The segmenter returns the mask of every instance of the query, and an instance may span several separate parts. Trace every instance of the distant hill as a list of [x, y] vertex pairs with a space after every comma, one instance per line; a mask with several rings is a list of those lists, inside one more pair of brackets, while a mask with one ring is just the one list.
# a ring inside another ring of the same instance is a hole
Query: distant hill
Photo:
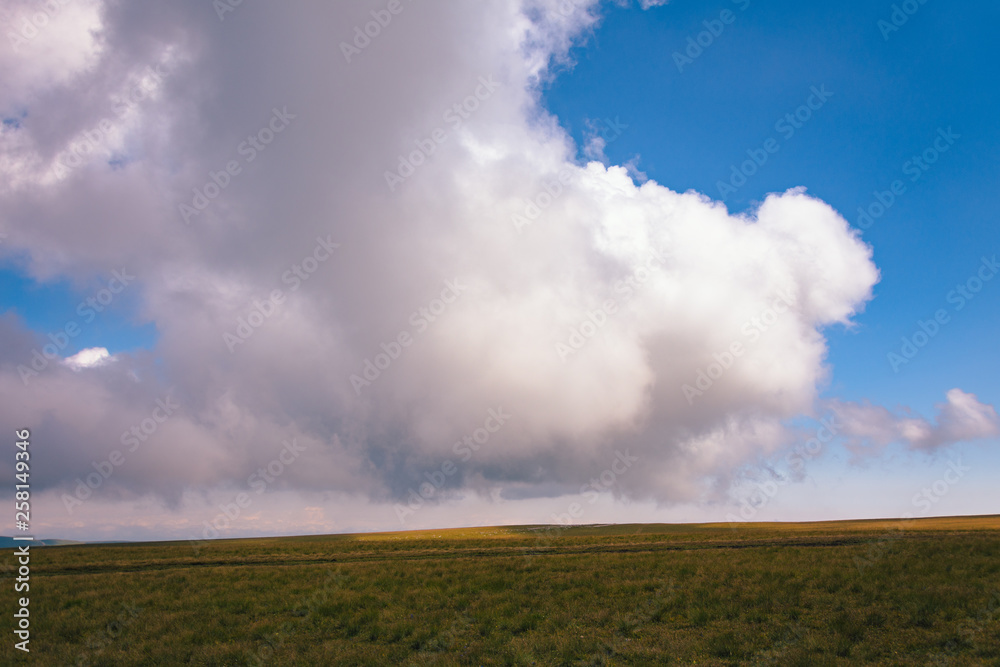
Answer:
[[82, 544], [84, 543], [70, 540], [52, 539], [25, 541], [19, 540], [15, 541], [13, 537], [5, 536], [0, 536], [0, 549], [5, 548], [12, 548], [25, 545], [26, 544], [34, 546], [52, 546], [67, 545]]

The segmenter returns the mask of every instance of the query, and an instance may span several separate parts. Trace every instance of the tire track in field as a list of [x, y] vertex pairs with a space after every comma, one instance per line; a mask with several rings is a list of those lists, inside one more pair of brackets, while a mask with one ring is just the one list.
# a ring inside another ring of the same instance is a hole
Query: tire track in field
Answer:
[[[608, 544], [586, 544], [546, 546], [517, 545], [513, 546], [440, 549], [403, 549], [396, 553], [378, 552], [341, 552], [327, 556], [297, 557], [293, 554], [281, 553], [257, 557], [243, 557], [207, 559], [167, 559], [52, 566], [41, 564], [32, 572], [38, 576], [65, 576], [143, 572], [200, 568], [269, 567], [357, 563], [361, 564], [400, 561], [500, 558], [545, 557], [595, 554], [642, 554], [681, 551], [756, 549], [773, 547], [810, 548], [831, 548], [846, 547], [869, 543], [874, 538], [870, 535], [842, 535], [821, 537], [687, 542], [670, 541]], [[899, 539], [909, 541], [935, 539], [942, 536], [941, 533], [902, 535]], [[951, 533], [952, 537], [975, 536], [982, 537], [982, 531]]]

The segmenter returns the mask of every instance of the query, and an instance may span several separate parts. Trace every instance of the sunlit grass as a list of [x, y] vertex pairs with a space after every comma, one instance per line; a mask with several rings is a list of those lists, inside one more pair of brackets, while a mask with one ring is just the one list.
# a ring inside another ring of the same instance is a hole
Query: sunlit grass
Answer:
[[[339, 536], [226, 540], [206, 544], [196, 553], [189, 543], [47, 547], [32, 552], [32, 660], [43, 664], [84, 664], [305, 665], [322, 664], [483, 665], [799, 664], [1000, 665], [1000, 520], [996, 517], [896, 521], [792, 524], [642, 525], [587, 527], [498, 527]], [[15, 608], [8, 574], [2, 604]], [[13, 664], [12, 641], [2, 649], [2, 664]]]

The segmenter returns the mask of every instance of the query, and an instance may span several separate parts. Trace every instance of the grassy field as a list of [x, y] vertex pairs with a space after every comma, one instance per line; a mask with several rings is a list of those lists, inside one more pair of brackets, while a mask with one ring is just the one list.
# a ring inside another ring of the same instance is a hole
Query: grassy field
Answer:
[[[189, 542], [39, 548], [32, 551], [31, 600], [32, 637], [30, 658], [13, 650], [10, 634], [0, 650], [2, 664], [77, 665], [744, 665], [1000, 665], [1000, 516], [967, 518], [791, 524], [630, 525], [586, 527], [504, 527], [338, 536], [216, 541], [195, 550]], [[3, 606], [12, 613], [15, 603], [11, 572], [4, 571]], [[10, 549], [0, 555], [9, 564]]]

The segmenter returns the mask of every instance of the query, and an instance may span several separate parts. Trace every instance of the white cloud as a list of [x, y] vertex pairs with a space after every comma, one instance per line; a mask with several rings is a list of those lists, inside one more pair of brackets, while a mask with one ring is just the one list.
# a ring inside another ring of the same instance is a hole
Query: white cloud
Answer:
[[929, 421], [906, 410], [894, 413], [883, 407], [864, 403], [832, 402], [831, 407], [844, 424], [842, 434], [850, 438], [850, 445], [857, 454], [871, 454], [891, 443], [903, 443], [913, 450], [931, 451], [951, 444], [1000, 436], [1000, 419], [993, 407], [979, 402], [976, 396], [956, 388], [947, 392], [946, 402], [938, 405], [938, 415], [934, 421]]
[[106, 348], [90, 348], [82, 350], [76, 354], [66, 358], [63, 360], [66, 365], [75, 370], [79, 370], [102, 365], [111, 360], [111, 356]]
[[5, 73], [0, 88], [0, 99], [23, 102], [58, 85], [72, 85], [75, 77], [96, 63], [101, 54], [101, 44], [97, 37], [101, 29], [102, 0], [53, 0], [44, 4], [25, 0], [7, 0], [4, 13], [3, 38], [0, 42], [0, 67]]
[[[454, 443], [481, 426], [487, 409], [502, 407], [513, 417], [446, 482], [453, 491], [516, 486], [524, 496], [574, 492], [624, 448], [642, 461], [613, 493], [662, 503], [698, 499], [745, 462], [789, 444], [785, 421], [810, 412], [827, 377], [825, 328], [846, 325], [864, 307], [879, 276], [869, 250], [836, 211], [798, 188], [769, 196], [753, 215], [730, 215], [723, 205], [696, 193], [677, 193], [651, 180], [637, 185], [626, 167], [577, 163], [575, 145], [539, 105], [538, 81], [596, 21], [593, 2], [491, 0], [411, 5], [348, 65], [339, 46], [376, 5], [242, 5], [238, 20], [219, 21], [210, 6], [192, 1], [159, 6], [124, 1], [104, 8], [95, 61], [62, 83], [32, 72], [18, 90], [30, 112], [16, 134], [24, 163], [43, 164], [73, 137], [108, 115], [123, 84], [171, 53], [171, 73], [128, 122], [129, 163], [117, 168], [95, 159], [57, 181], [23, 170], [24, 186], [0, 193], [0, 229], [10, 235], [2, 251], [25, 253], [32, 276], [83, 280], [123, 266], [138, 276], [139, 317], [155, 324], [161, 339], [152, 354], [123, 355], [85, 375], [52, 368], [23, 386], [17, 371], [37, 344], [17, 325], [0, 320], [9, 339], [0, 366], [0, 397], [19, 395], [18, 412], [0, 399], [0, 421], [47, 430], [51, 459], [39, 463], [39, 483], [65, 491], [131, 427], [145, 420], [168, 385], [183, 406], [101, 490], [130, 499], [151, 492], [177, 505], [185, 492], [237, 488], [290, 437], [309, 444], [307, 462], [280, 477], [281, 488], [307, 494], [335, 491], [380, 503], [400, 498], [455, 454]], [[737, 342], [745, 350], [693, 405], [681, 391]], [[413, 339], [358, 396], [350, 380], [403, 332]], [[249, 161], [240, 146], [263, 131], [275, 108], [286, 109], [295, 119]], [[977, 413], [957, 397], [939, 437], [973, 432]], [[556, 345], [566, 343], [611, 300], [616, 306], [579, 350], [561, 359]], [[391, 192], [384, 176], [436, 135], [431, 153]], [[219, 192], [188, 225], [177, 210], [214, 181]], [[432, 311], [445, 281], [457, 278], [467, 287], [443, 312]], [[319, 237], [341, 244], [336, 255], [307, 269]], [[474, 99], [482, 77], [493, 77], [501, 86], [485, 99]], [[772, 321], [768, 314], [781, 293], [789, 295], [789, 307]], [[534, 203], [538, 211], [520, 230], [512, 221]], [[275, 289], [284, 297], [253, 319]], [[241, 338], [231, 354], [223, 333]], [[293, 291], [294, 269], [307, 272]], [[232, 161], [240, 171], [222, 175]]]

